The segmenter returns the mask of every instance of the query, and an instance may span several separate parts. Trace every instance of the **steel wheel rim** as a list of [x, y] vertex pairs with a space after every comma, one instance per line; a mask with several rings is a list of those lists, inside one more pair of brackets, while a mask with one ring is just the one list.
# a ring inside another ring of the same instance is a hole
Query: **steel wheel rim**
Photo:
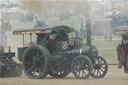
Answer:
[[89, 62], [84, 58], [77, 58], [79, 59], [75, 60], [75, 63], [73, 65], [73, 72], [75, 76], [81, 79], [84, 79], [88, 77], [89, 75]]
[[106, 74], [107, 70], [107, 65], [105, 60], [100, 57], [96, 57], [98, 58], [95, 58], [95, 62], [94, 67], [92, 72], [92, 76], [95, 78], [101, 78]]
[[43, 53], [42, 54], [41, 50], [37, 49], [32, 49], [30, 50], [29, 50], [27, 54], [25, 56], [23, 65], [25, 73], [27, 73], [27, 75], [34, 77], [40, 77], [38, 76], [42, 75], [43, 70], [45, 63], [45, 61]]

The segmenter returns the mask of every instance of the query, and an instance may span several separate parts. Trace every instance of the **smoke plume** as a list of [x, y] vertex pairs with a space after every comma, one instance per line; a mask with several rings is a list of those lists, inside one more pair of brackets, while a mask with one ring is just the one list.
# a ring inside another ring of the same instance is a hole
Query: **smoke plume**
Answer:
[[22, 7], [32, 12], [36, 13], [40, 15], [45, 12], [51, 9], [53, 9], [61, 13], [62, 12], [68, 9], [73, 10], [76, 14], [80, 15], [81, 13], [84, 17], [85, 15], [86, 21], [86, 22], [90, 23], [91, 20], [90, 15], [90, 11], [91, 9], [88, 1], [71, 0], [66, 0], [68, 1], [64, 0], [20, 0], [20, 3]]

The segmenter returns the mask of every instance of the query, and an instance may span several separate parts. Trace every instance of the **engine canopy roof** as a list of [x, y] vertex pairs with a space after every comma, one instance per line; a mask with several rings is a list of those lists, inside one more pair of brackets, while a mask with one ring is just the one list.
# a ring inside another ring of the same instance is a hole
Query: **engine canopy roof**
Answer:
[[61, 31], [66, 32], [64, 33], [69, 33], [74, 32], [74, 28], [64, 25], [60, 25], [60, 26], [51, 27], [47, 27], [33, 28], [27, 28], [25, 29], [21, 28], [13, 31], [13, 35], [18, 35], [31, 34], [55, 34], [60, 32]]

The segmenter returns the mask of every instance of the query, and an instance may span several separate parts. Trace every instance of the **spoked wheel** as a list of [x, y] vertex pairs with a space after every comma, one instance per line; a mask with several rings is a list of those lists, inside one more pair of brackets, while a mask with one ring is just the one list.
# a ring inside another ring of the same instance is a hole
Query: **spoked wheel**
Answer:
[[71, 69], [75, 77], [81, 79], [86, 79], [91, 75], [92, 71], [92, 63], [90, 59], [86, 56], [82, 56], [84, 55], [80, 56], [79, 56], [74, 59], [72, 63]]
[[92, 77], [95, 78], [103, 78], [106, 74], [108, 70], [108, 66], [106, 61], [103, 57], [99, 56], [95, 57], [95, 62], [94, 67], [92, 73]]
[[56, 78], [63, 78], [67, 76], [70, 72], [70, 69], [65, 67], [59, 71], [56, 72], [55, 70], [55, 73], [52, 69], [49, 74], [49, 75]]
[[41, 46], [37, 45], [39, 46], [33, 46], [26, 49], [23, 55], [23, 59], [22, 63], [25, 74], [30, 78], [37, 79], [43, 78], [48, 75], [49, 69], [49, 61], [50, 53], [49, 52], [45, 47]]

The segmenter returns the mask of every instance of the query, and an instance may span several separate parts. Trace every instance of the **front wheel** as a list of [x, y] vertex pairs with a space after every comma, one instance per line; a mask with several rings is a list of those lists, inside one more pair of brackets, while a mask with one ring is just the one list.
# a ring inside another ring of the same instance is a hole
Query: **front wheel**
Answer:
[[92, 77], [95, 78], [103, 78], [106, 74], [108, 70], [108, 66], [106, 60], [101, 56], [97, 56], [96, 58], [95, 56], [95, 60], [94, 67], [92, 73]]
[[86, 56], [82, 55], [83, 56], [79, 56], [74, 59], [71, 66], [71, 69], [75, 77], [81, 79], [86, 79], [91, 75], [92, 71], [92, 63], [90, 59]]

